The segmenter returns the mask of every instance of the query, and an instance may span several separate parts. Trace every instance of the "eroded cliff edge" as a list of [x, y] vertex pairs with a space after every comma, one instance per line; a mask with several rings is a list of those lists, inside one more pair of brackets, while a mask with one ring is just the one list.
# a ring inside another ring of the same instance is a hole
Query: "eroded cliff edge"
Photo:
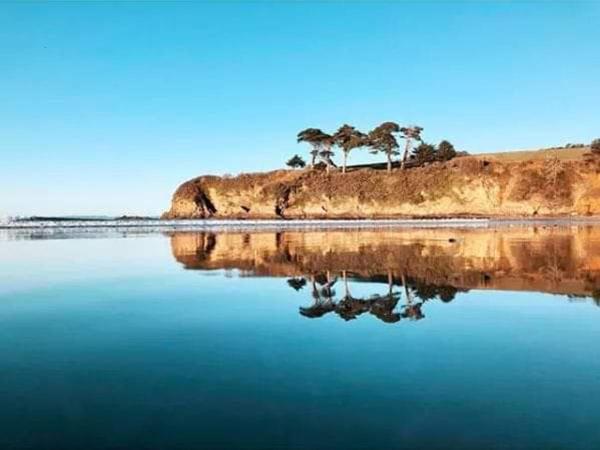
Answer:
[[202, 176], [183, 183], [174, 193], [170, 209], [161, 216], [166, 219], [202, 218], [241, 219], [278, 219], [441, 217], [455, 217], [478, 216], [501, 217], [558, 216], [574, 215], [583, 216], [600, 214], [600, 162], [596, 159], [507, 161], [491, 158], [463, 157], [444, 163], [435, 163], [425, 167], [393, 171], [390, 175], [384, 171], [369, 169], [352, 170], [345, 174], [337, 172], [329, 174], [319, 170], [283, 170], [230, 177]]

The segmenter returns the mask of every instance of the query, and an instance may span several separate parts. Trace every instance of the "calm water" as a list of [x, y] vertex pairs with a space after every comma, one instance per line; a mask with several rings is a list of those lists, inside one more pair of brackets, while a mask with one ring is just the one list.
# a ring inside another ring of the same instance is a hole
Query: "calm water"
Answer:
[[97, 449], [419, 449], [600, 449], [600, 310], [595, 299], [600, 299], [600, 227], [556, 228], [541, 227], [492, 230], [418, 230], [234, 233], [180, 233], [119, 236], [113, 234], [61, 239], [5, 233], [0, 240], [0, 448]]

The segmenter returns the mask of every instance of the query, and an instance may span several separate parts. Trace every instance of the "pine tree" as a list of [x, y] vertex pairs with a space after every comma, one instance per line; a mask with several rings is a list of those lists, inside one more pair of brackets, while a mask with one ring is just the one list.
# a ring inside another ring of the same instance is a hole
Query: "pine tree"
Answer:
[[286, 162], [286, 165], [293, 169], [299, 168], [303, 168], [307, 165], [303, 158], [296, 154]]
[[435, 161], [437, 158], [437, 152], [434, 146], [430, 144], [425, 143], [421, 143], [413, 152], [412, 156], [417, 163], [421, 165]]
[[347, 159], [351, 150], [367, 145], [367, 136], [363, 133], [359, 131], [354, 127], [346, 124], [342, 125], [333, 136], [334, 144], [341, 148], [343, 155], [342, 173], [346, 173]]
[[400, 131], [399, 125], [393, 122], [385, 122], [377, 127], [368, 134], [368, 146], [372, 148], [371, 153], [385, 153], [387, 158], [387, 171], [391, 173], [392, 165], [392, 157], [399, 154], [398, 149], [399, 146], [396, 138], [393, 134]]
[[409, 154], [412, 147], [413, 140], [415, 141], [422, 142], [421, 133], [423, 130], [423, 128], [419, 126], [411, 126], [409, 127], [403, 127], [399, 129], [401, 134], [401, 138], [405, 139], [405, 146], [401, 165], [401, 169], [405, 169], [405, 164], [408, 159]]
[[437, 150], [437, 159], [440, 161], [447, 161], [452, 159], [458, 155], [453, 145], [447, 140], [444, 140], [439, 143]]

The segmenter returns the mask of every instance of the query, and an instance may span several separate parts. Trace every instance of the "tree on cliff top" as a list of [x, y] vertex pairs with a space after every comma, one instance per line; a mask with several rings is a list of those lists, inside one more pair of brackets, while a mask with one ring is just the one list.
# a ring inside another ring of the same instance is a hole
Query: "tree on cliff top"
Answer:
[[315, 128], [308, 128], [298, 133], [297, 138], [297, 142], [305, 142], [311, 145], [311, 149], [310, 153], [311, 157], [311, 166], [314, 166], [317, 158], [321, 149], [322, 145], [323, 138], [325, 134], [322, 130]]
[[433, 145], [422, 142], [413, 152], [412, 156], [419, 165], [423, 165], [423, 164], [432, 162], [438, 159], [438, 151]]
[[334, 144], [334, 137], [324, 132], [320, 139], [321, 145], [321, 149], [319, 152], [319, 156], [321, 160], [325, 163], [327, 173], [329, 173], [331, 167], [337, 167], [333, 161], [332, 158], [334, 155], [332, 148]]
[[437, 150], [437, 159], [440, 161], [447, 161], [457, 156], [457, 153], [454, 147], [450, 142], [446, 140], [442, 140], [439, 144]]
[[299, 168], [303, 168], [307, 165], [303, 158], [296, 154], [286, 162], [286, 165], [293, 169]]
[[330, 167], [335, 165], [332, 160], [333, 152], [331, 149], [333, 145], [333, 137], [319, 129], [313, 128], [308, 128], [298, 133], [297, 138], [297, 142], [306, 142], [310, 144], [312, 148], [310, 152], [311, 156], [311, 167], [314, 167], [318, 157], [326, 164], [327, 170], [329, 172]]
[[421, 135], [423, 128], [418, 126], [411, 126], [409, 127], [403, 127], [398, 130], [402, 133], [401, 138], [406, 140], [404, 152], [402, 159], [401, 168], [404, 169], [412, 144], [413, 140], [416, 141], [422, 142]]
[[342, 172], [346, 174], [347, 159], [351, 150], [367, 145], [367, 135], [361, 132], [354, 127], [344, 123], [333, 136], [334, 143], [343, 150], [343, 159]]
[[399, 145], [394, 135], [394, 133], [401, 131], [399, 125], [393, 122], [385, 122], [371, 131], [368, 136], [368, 146], [372, 148], [371, 153], [385, 153], [387, 158], [387, 171], [391, 173], [392, 165], [392, 157], [398, 155], [398, 149]]

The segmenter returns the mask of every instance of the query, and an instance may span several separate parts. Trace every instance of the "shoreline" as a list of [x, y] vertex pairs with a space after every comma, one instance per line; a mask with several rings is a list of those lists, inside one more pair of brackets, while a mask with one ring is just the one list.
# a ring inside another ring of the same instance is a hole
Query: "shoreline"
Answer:
[[186, 231], [253, 230], [323, 229], [386, 228], [490, 228], [506, 226], [557, 226], [600, 225], [600, 216], [578, 217], [539, 217], [535, 218], [523, 217], [489, 218], [434, 218], [378, 219], [297, 219], [283, 220], [279, 219], [249, 220], [191, 219], [169, 220], [75, 220], [31, 221], [24, 220], [0, 224], [0, 230], [7, 231], [15, 230], [50, 231], [87, 230], [142, 230], [146, 229], [154, 231]]

